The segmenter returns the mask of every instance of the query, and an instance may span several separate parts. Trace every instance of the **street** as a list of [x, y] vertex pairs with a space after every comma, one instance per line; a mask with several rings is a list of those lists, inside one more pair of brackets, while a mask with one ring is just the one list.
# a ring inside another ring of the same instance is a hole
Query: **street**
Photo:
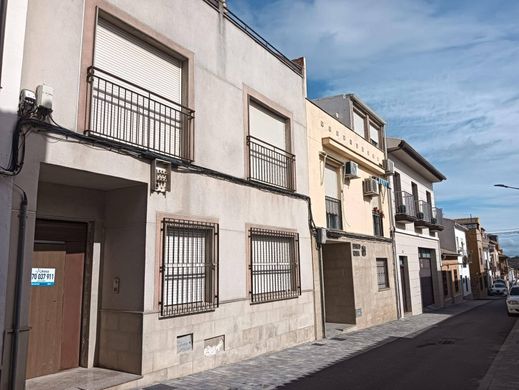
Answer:
[[349, 359], [341, 361], [315, 373], [291, 382], [281, 388], [287, 389], [400, 389], [477, 389], [481, 380], [485, 375], [510, 331], [518, 318], [507, 316], [504, 300], [496, 300], [451, 318], [414, 337], [402, 337]]

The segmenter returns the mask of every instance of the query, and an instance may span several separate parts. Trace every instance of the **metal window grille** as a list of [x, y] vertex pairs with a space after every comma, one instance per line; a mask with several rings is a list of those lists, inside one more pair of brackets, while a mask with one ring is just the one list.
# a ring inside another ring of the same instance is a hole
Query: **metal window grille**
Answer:
[[331, 229], [335, 229], [342, 230], [342, 213], [341, 200], [326, 196], [325, 199], [327, 225], [327, 227]]
[[299, 237], [297, 233], [270, 230], [255, 228], [250, 228], [250, 265], [251, 303], [258, 303], [295, 298], [301, 295], [299, 257]]
[[379, 290], [382, 289], [389, 288], [389, 281], [388, 268], [387, 259], [378, 258], [376, 259], [377, 269], [377, 274], [378, 286]]
[[190, 161], [191, 139], [191, 129], [193, 125], [194, 111], [177, 103], [155, 94], [123, 79], [94, 67], [90, 67], [88, 71], [88, 79], [90, 95], [88, 134], [108, 139], [121, 145], [128, 145], [147, 151], [183, 160]]
[[458, 292], [459, 292], [459, 281], [458, 274], [457, 270], [454, 270], [454, 281], [455, 291]]
[[162, 285], [160, 308], [162, 317], [171, 317], [214, 310], [218, 305], [218, 224], [167, 218], [162, 220], [162, 265], [161, 269]]
[[295, 189], [294, 171], [295, 163], [295, 156], [292, 154], [270, 144], [262, 141], [252, 136], [247, 136], [247, 144], [249, 148], [249, 179], [262, 183], [294, 191]]
[[447, 271], [442, 271], [442, 275], [443, 289], [443, 293], [445, 297], [448, 296], [449, 291], [448, 290], [448, 284]]
[[377, 236], [381, 237], [384, 236], [383, 225], [383, 219], [381, 214], [379, 213], [373, 213], [373, 221], [374, 231], [374, 235]]

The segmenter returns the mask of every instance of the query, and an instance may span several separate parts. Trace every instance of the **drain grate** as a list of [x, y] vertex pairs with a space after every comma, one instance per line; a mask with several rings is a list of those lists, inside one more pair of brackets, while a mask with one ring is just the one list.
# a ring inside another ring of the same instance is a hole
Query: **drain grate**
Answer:
[[331, 340], [340, 341], [346, 341], [346, 339], [344, 338], [336, 337], [332, 337]]
[[175, 387], [164, 384], [157, 384], [145, 388], [142, 390], [170, 390], [175, 389]]
[[312, 345], [317, 346], [323, 346], [326, 344], [316, 342], [314, 343], [312, 343]]

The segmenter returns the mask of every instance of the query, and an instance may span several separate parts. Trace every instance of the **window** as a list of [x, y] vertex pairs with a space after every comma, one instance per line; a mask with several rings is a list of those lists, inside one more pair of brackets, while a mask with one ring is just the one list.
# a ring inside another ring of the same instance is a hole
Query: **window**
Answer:
[[251, 297], [251, 303], [257, 303], [294, 298], [298, 297], [301, 293], [299, 262], [299, 247], [298, 234], [289, 232], [270, 230], [255, 228], [250, 228], [250, 275], [251, 287], [250, 291]]
[[353, 130], [358, 134], [364, 138], [365, 136], [366, 117], [357, 111], [355, 109], [353, 112], [354, 121], [353, 122]]
[[372, 123], [369, 124], [370, 140], [371, 144], [378, 147], [379, 143], [379, 138], [380, 128]]
[[339, 186], [339, 177], [337, 168], [326, 164], [324, 172], [325, 200], [327, 227], [331, 229], [337, 229], [342, 230], [342, 211]]
[[288, 152], [289, 139], [288, 135], [289, 123], [288, 119], [270, 110], [251, 99], [249, 105], [249, 135], [247, 139], [249, 150], [249, 179], [263, 183], [291, 190], [295, 190], [294, 170], [295, 156]]
[[93, 66], [89, 68], [88, 77], [90, 99], [89, 106], [89, 120], [87, 133], [110, 140], [119, 144], [189, 161], [191, 156], [191, 127], [193, 123], [193, 111], [184, 106], [187, 94], [185, 86], [187, 59], [174, 56], [150, 44], [124, 29], [102, 18], [98, 18], [96, 29]]
[[378, 290], [386, 289], [390, 287], [389, 285], [388, 264], [387, 259], [383, 258], [376, 258], [377, 270]]
[[383, 223], [383, 213], [377, 209], [373, 209], [373, 219], [374, 235], [377, 236], [382, 237], [384, 236]]
[[443, 289], [443, 293], [445, 297], [448, 296], [449, 291], [447, 273], [449, 271], [442, 271], [442, 279]]
[[218, 305], [218, 224], [166, 218], [162, 222], [162, 264], [161, 271], [162, 283], [160, 308], [162, 317], [171, 317], [214, 310]]
[[459, 286], [458, 271], [456, 270], [454, 270], [454, 283], [455, 291], [458, 292], [459, 292]]

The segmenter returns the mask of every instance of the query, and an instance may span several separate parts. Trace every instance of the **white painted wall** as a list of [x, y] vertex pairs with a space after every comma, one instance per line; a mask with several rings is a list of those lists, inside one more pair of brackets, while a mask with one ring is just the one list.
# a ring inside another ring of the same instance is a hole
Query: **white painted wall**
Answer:
[[[468, 296], [472, 294], [470, 278], [470, 272], [468, 260], [466, 266], [463, 266], [463, 257], [468, 256], [467, 249], [467, 245], [466, 234], [464, 230], [458, 228], [454, 224], [454, 229], [455, 239], [459, 256], [458, 255], [459, 272], [461, 281], [461, 285], [463, 289], [463, 296]], [[465, 283], [465, 278], [467, 278], [469, 282]]]

